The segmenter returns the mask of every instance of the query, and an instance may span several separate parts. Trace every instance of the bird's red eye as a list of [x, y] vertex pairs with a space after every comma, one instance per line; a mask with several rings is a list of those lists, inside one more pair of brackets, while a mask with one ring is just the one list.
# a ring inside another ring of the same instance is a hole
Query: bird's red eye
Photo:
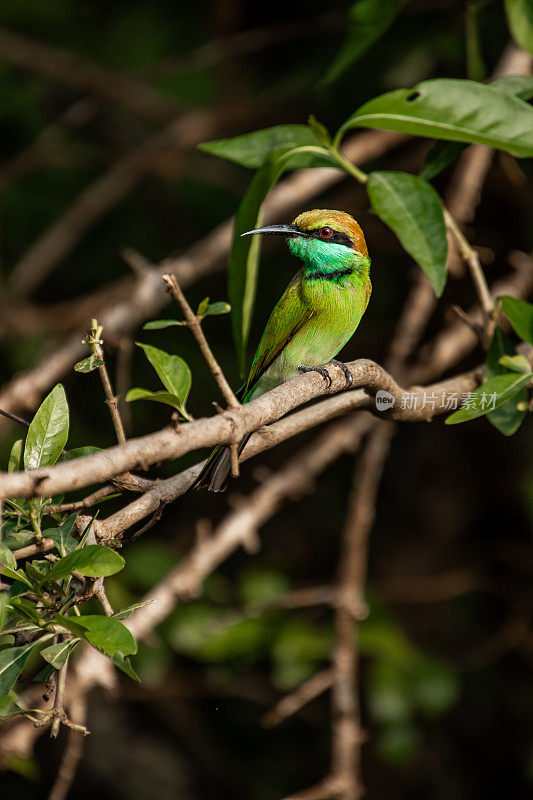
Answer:
[[322, 237], [326, 239], [331, 237], [333, 232], [331, 228], [329, 227], [323, 227], [320, 232]]

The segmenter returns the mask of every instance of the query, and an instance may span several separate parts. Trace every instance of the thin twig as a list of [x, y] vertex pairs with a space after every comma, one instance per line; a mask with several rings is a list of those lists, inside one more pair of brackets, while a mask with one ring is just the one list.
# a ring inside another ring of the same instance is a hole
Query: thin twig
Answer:
[[490, 340], [491, 333], [490, 329], [493, 324], [492, 316], [494, 309], [494, 303], [480, 262], [478, 253], [470, 244], [447, 209], [443, 207], [445, 221], [448, 229], [451, 231], [458, 245], [461, 256], [469, 266], [471, 274], [479, 301], [485, 320], [485, 329], [487, 336]]
[[211, 371], [229, 408], [238, 408], [240, 404], [225, 377], [222, 370], [215, 357], [211, 349], [203, 332], [200, 319], [192, 310], [185, 296], [178, 283], [174, 274], [164, 274], [163, 281], [174, 300], [178, 303], [184, 315], [186, 322], [197, 342], [201, 352]]
[[[57, 672], [54, 705], [53, 707], [54, 713], [50, 731], [50, 738], [57, 738], [62, 721], [65, 719], [65, 713], [63, 705], [67, 671], [68, 667], [68, 656], [62, 668]], [[61, 641], [63, 637], [59, 636], [58, 640]]]
[[[70, 729], [62, 759], [52, 788], [47, 800], [65, 800], [72, 786], [83, 751], [83, 744], [84, 736], [74, 729]], [[87, 704], [85, 692], [79, 692], [70, 700], [69, 712], [72, 721], [79, 725], [85, 726], [87, 714]]]
[[27, 428], [29, 428], [30, 424], [28, 421], [16, 415], [11, 412], [6, 410], [0, 409], [0, 415], [1, 415], [17, 423], [22, 425]]
[[66, 512], [70, 512], [89, 508], [97, 503], [104, 498], [117, 492], [115, 488], [112, 484], [107, 484], [79, 501], [76, 501], [47, 506], [46, 511], [47, 514], [56, 514]]
[[291, 693], [285, 696], [268, 712], [262, 717], [262, 724], [267, 727], [273, 727], [281, 723], [298, 712], [305, 706], [332, 687], [334, 676], [334, 671], [331, 666], [317, 673]]
[[394, 428], [390, 423], [381, 423], [371, 432], [355, 473], [344, 532], [339, 565], [339, 601], [335, 616], [336, 639], [333, 658], [335, 670], [333, 693], [333, 720], [332, 773], [338, 786], [338, 800], [357, 800], [364, 794], [361, 772], [361, 745], [363, 738], [358, 697], [358, 656], [354, 640], [358, 620], [364, 613], [364, 586], [366, 575], [368, 538], [374, 519], [376, 498], [381, 476], [388, 453]]
[[93, 589], [93, 594], [98, 600], [103, 609], [106, 616], [110, 617], [114, 612], [112, 607], [107, 597], [104, 586], [104, 578], [98, 578], [95, 583]]

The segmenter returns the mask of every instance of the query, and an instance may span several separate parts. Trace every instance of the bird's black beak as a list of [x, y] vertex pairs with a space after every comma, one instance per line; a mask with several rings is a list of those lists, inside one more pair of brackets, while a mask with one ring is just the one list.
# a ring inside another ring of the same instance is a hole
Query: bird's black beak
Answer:
[[298, 228], [296, 225], [270, 225], [256, 229], [251, 230], [241, 234], [241, 236], [245, 236], [257, 234], [271, 234], [287, 236], [292, 236], [305, 235]]

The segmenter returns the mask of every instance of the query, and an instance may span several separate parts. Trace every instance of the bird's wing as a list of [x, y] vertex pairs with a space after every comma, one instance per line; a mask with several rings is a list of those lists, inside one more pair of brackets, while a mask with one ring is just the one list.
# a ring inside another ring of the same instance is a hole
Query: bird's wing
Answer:
[[239, 393], [244, 399], [260, 378], [285, 348], [300, 328], [313, 316], [313, 312], [303, 304], [299, 289], [301, 282], [301, 271], [298, 271], [272, 312], [264, 331], [253, 361], [247, 380]]

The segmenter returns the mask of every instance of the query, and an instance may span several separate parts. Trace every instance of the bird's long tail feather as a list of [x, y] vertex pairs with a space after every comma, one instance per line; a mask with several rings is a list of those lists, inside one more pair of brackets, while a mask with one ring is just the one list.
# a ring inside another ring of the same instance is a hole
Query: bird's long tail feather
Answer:
[[[207, 486], [210, 491], [219, 492], [223, 492], [227, 487], [228, 479], [231, 468], [231, 461], [230, 448], [224, 445], [218, 445], [212, 452], [204, 468], [191, 488], [201, 488]], [[249, 439], [252, 434], [247, 434], [240, 442], [238, 446], [238, 454], [240, 455]]]

